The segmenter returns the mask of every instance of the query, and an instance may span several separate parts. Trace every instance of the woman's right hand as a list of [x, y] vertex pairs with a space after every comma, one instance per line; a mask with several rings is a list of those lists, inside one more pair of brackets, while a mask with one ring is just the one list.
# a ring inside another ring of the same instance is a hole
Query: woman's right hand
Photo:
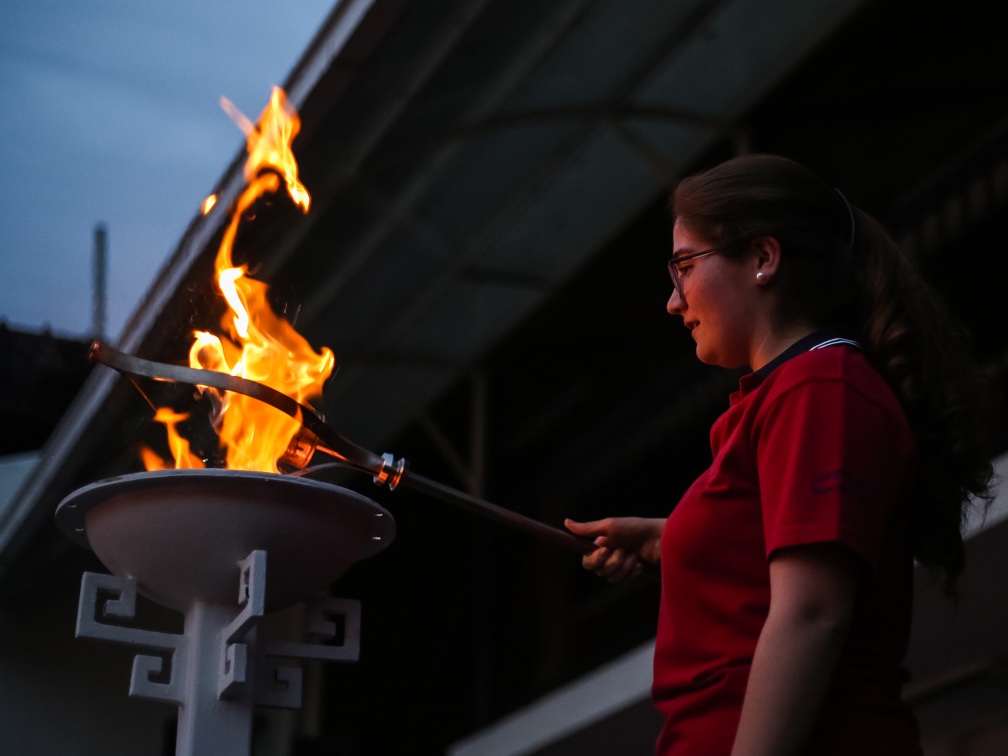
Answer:
[[585, 568], [614, 583], [639, 575], [643, 570], [643, 564], [657, 565], [660, 560], [660, 541], [665, 519], [657, 518], [619, 517], [586, 522], [578, 522], [566, 518], [564, 525], [574, 534], [594, 540], [597, 548], [583, 557], [582, 563]]

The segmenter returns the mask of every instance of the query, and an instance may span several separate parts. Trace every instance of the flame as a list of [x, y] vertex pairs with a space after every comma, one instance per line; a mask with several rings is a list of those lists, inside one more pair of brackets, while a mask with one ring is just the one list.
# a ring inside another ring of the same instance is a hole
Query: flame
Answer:
[[[241, 219], [263, 193], [277, 191], [283, 185], [294, 203], [307, 213], [311, 197], [298, 178], [297, 165], [289, 145], [300, 129], [300, 120], [281, 89], [274, 87], [271, 98], [255, 126], [224, 97], [221, 105], [245, 133], [248, 156], [244, 170], [247, 184], [233, 207], [215, 262], [217, 285], [229, 308], [221, 323], [223, 335], [197, 330], [189, 354], [190, 366], [240, 376], [271, 387], [306, 405], [319, 396], [335, 364], [333, 352], [325, 346], [317, 353], [289, 322], [275, 315], [267, 299], [268, 286], [250, 277], [246, 266], [234, 266], [231, 253]], [[278, 472], [277, 464], [300, 427], [298, 422], [272, 407], [244, 395], [225, 392], [220, 399], [220, 409], [212, 419], [230, 469]], [[182, 417], [160, 409], [154, 419], [166, 425], [175, 468], [204, 466], [176, 430]], [[142, 452], [148, 470], [169, 465], [148, 450]]]
[[217, 198], [216, 194], [210, 194], [204, 201], [201, 207], [201, 213], [206, 216], [213, 208], [217, 202]]
[[[163, 406], [156, 411], [154, 420], [165, 425], [167, 430], [169, 447], [176, 461], [176, 467], [187, 468], [202, 468], [206, 465], [197, 457], [191, 453], [189, 443], [178, 431], [178, 425], [189, 417], [188, 413], [178, 413]], [[155, 454], [148, 449], [143, 449], [144, 462], [148, 465], [148, 469], [163, 469], [168, 466]]]

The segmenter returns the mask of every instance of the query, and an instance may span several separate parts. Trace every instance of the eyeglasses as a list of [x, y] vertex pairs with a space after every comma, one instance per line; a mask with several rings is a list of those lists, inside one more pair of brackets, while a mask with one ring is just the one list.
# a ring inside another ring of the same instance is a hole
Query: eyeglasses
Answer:
[[676, 256], [668, 260], [668, 266], [672, 281], [681, 301], [685, 304], [685, 297], [681, 280], [681, 274], [678, 267], [680, 264], [705, 256], [717, 253], [722, 249], [708, 249], [702, 251]]

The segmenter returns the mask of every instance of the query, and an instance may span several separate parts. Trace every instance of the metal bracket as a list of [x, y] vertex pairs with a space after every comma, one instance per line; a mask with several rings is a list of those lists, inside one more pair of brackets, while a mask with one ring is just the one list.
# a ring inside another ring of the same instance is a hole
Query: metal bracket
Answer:
[[[358, 600], [332, 597], [321, 597], [308, 603], [307, 633], [321, 639], [316, 643], [276, 642], [261, 642], [257, 647], [257, 658], [263, 671], [256, 689], [255, 699], [257, 704], [280, 708], [299, 708], [301, 704], [301, 688], [302, 672], [299, 666], [284, 665], [276, 660], [283, 659], [314, 659], [331, 662], [354, 663], [359, 660], [361, 607]], [[340, 626], [333, 619], [337, 617], [342, 618], [342, 642], [338, 645], [329, 644], [340, 634]], [[266, 679], [268, 670], [272, 670], [273, 680]]]
[[136, 582], [131, 578], [98, 573], [84, 572], [82, 579], [75, 637], [85, 637], [138, 646], [167, 653], [169, 666], [167, 682], [156, 682], [151, 678], [163, 675], [164, 658], [159, 655], [138, 654], [134, 659], [129, 693], [131, 697], [148, 700], [182, 703], [188, 647], [186, 638], [182, 635], [147, 630], [102, 622], [102, 618], [136, 619]]
[[[209, 672], [199, 660], [217, 668], [216, 685], [209, 692], [219, 700], [245, 699], [262, 706], [296, 709], [302, 704], [302, 671], [299, 666], [287, 664], [282, 660], [303, 659], [350, 663], [359, 660], [361, 608], [358, 600], [325, 596], [308, 603], [306, 635], [318, 638], [318, 642], [258, 642], [255, 625], [265, 612], [267, 551], [255, 550], [239, 563], [238, 611], [230, 622], [219, 606], [210, 622], [216, 623], [217, 631], [197, 630], [195, 637], [128, 627], [122, 621], [136, 618], [137, 585], [133, 578], [87, 572], [83, 574], [76, 630], [76, 636], [122, 643], [159, 651], [161, 655], [139, 654], [134, 659], [130, 688], [130, 697], [186, 705], [187, 688]], [[155, 681], [154, 677], [163, 676], [166, 655], [168, 662], [168, 682]]]
[[218, 684], [218, 699], [233, 697], [247, 681], [249, 655], [248, 644], [242, 641], [254, 628], [265, 609], [265, 585], [267, 552], [263, 550], [254, 550], [239, 564], [240, 572], [239, 580], [238, 605], [243, 608], [221, 633], [222, 653], [222, 667], [219, 671]]

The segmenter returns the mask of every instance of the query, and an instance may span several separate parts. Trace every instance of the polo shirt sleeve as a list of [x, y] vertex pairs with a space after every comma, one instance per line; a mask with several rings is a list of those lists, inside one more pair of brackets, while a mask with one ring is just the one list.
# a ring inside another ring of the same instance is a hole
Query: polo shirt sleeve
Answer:
[[851, 548], [874, 567], [879, 561], [881, 546], [899, 508], [912, 448], [908, 430], [901, 411], [894, 412], [890, 402], [872, 396], [839, 377], [807, 379], [786, 389], [762, 406], [756, 437], [757, 462], [767, 558], [778, 548], [822, 542], [839, 543]]

